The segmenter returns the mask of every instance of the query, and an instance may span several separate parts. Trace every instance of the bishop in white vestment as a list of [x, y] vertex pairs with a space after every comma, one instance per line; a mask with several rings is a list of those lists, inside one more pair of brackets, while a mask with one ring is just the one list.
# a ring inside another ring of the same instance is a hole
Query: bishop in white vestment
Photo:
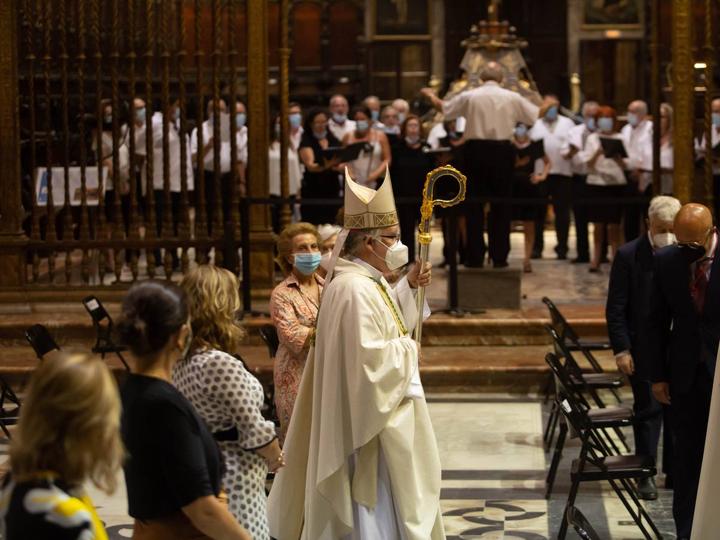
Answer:
[[271, 535], [279, 540], [437, 540], [445, 538], [440, 508], [441, 465], [418, 371], [419, 346], [410, 335], [418, 316], [413, 288], [430, 282], [430, 268], [420, 268], [419, 262], [393, 289], [382, 275], [407, 263], [407, 248], [402, 245], [390, 179], [387, 175], [378, 191], [358, 185], [347, 176], [345, 195], [345, 227], [349, 232], [342, 255], [324, 291], [318, 316], [314, 345], [310, 349], [284, 447], [287, 465], [277, 476], [270, 494], [268, 511]]

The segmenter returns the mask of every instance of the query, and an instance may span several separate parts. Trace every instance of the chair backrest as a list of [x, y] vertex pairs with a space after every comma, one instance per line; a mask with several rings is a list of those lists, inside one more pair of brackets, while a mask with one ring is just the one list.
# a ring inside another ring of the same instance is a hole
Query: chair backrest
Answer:
[[568, 523], [573, 526], [578, 535], [584, 540], [601, 540], [600, 536], [594, 530], [584, 515], [575, 507], [572, 506], [568, 508], [567, 515]]
[[552, 339], [556, 355], [565, 359], [565, 365], [572, 375], [573, 375], [581, 381], [583, 380], [583, 375], [582, 370], [576, 361], [566, 342], [562, 338], [557, 331], [552, 325], [544, 325], [544, 327]]
[[112, 325], [112, 319], [100, 301], [95, 296], [91, 295], [86, 297], [82, 301], [83, 305], [91, 317], [94, 324], [96, 325], [101, 323], [106, 320], [108, 324]]
[[549, 311], [551, 319], [551, 324], [563, 342], [567, 339], [575, 342], [579, 341], [579, 338], [565, 318], [552, 301], [547, 297], [543, 297], [542, 301], [547, 307]]
[[558, 356], [553, 353], [547, 353], [545, 359], [560, 385], [560, 391], [557, 398], [562, 412], [567, 419], [569, 423], [576, 432], [583, 432], [587, 427], [589, 422], [586, 411], [588, 410], [586, 403], [581, 397], [573, 385], [566, 369], [562, 364]]
[[260, 327], [259, 332], [261, 337], [265, 343], [268, 348], [268, 351], [271, 358], [275, 358], [279, 345], [279, 340], [276, 328], [272, 325], [268, 324]]
[[60, 350], [60, 348], [57, 344], [48, 330], [44, 325], [36, 324], [25, 330], [25, 336], [38, 358], [41, 359], [48, 353], [53, 350]]

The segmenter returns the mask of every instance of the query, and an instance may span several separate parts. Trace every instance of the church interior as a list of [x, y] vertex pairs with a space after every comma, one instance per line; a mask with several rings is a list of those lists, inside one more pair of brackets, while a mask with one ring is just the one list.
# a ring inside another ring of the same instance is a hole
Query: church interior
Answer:
[[[100, 357], [121, 384], [135, 368], [132, 352], [118, 336], [117, 327], [130, 287], [151, 280], [180, 284], [201, 265], [229, 269], [238, 285], [237, 324], [245, 334], [233, 352], [263, 387], [263, 414], [278, 425], [278, 332], [273, 293], [288, 276], [280, 232], [302, 221], [317, 227], [315, 250], [343, 229], [344, 165], [357, 183], [372, 190], [392, 181], [402, 241], [411, 257], [432, 263], [432, 281], [422, 290], [432, 313], [423, 324], [418, 364], [441, 464], [440, 510], [447, 539], [684, 538], [673, 501], [673, 474], [665, 448], [673, 438], [666, 416], [655, 437], [653, 460], [642, 459], [634, 423], [639, 414], [637, 380], [622, 369], [609, 314], [619, 246], [640, 238], [655, 238], [647, 212], [655, 195], [700, 205], [717, 218], [720, 207], [720, 3], [706, 0], [2, 0], [0, 14], [0, 472], [11, 475], [11, 449], [32, 375], [58, 351], [80, 351]], [[494, 165], [481, 164], [490, 121], [478, 125], [470, 102], [462, 114], [450, 115], [450, 106], [493, 83], [517, 95], [535, 111], [534, 123], [513, 120], [508, 141], [541, 142], [517, 191], [481, 187]], [[620, 169], [622, 188], [585, 184], [593, 173], [562, 153], [568, 172], [558, 171], [551, 144], [539, 135], [544, 113], [579, 129], [614, 119], [589, 167], [601, 159]], [[134, 538], [124, 482], [110, 495], [90, 485], [89, 491], [107, 535], [77, 538]], [[438, 167], [457, 179], [439, 178], [434, 192], [423, 191], [427, 174]], [[637, 121], [649, 126], [641, 149], [633, 134]], [[624, 140], [614, 158], [604, 141]], [[468, 199], [456, 206], [441, 205], [436, 199]], [[694, 529], [692, 538], [709, 539], [716, 535]], [[386, 274], [392, 284], [411, 269]]]

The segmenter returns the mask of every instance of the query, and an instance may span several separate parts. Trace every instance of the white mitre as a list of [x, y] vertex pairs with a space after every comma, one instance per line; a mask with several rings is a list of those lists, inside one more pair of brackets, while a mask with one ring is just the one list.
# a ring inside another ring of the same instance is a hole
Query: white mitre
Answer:
[[344, 221], [344, 229], [372, 229], [389, 227], [399, 223], [389, 172], [386, 168], [385, 178], [380, 188], [376, 190], [360, 185], [352, 180], [346, 167], [345, 172]]

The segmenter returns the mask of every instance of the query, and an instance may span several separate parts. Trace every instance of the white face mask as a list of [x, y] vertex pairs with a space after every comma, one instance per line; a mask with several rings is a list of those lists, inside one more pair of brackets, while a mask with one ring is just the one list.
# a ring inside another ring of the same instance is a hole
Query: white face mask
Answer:
[[408, 248], [399, 239], [392, 247], [388, 247], [384, 259], [384, 261], [389, 270], [393, 271], [398, 269], [408, 263], [409, 257]]
[[324, 254], [323, 254], [321, 258], [320, 267], [321, 267], [327, 271], [332, 255], [332, 251], [329, 251]]
[[661, 248], [672, 245], [677, 243], [676, 237], [674, 233], [660, 233], [652, 236], [652, 243], [655, 248]]

